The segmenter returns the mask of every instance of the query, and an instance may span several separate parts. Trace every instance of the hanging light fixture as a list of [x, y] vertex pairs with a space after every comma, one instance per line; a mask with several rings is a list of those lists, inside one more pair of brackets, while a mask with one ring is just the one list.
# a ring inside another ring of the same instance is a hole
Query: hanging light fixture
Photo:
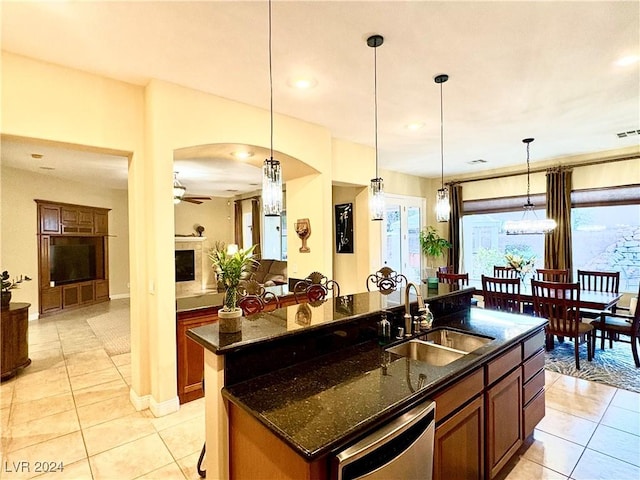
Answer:
[[264, 161], [263, 165], [262, 190], [262, 196], [263, 212], [265, 216], [280, 216], [282, 211], [282, 188], [281, 165], [279, 161], [273, 158], [273, 90], [272, 63], [272, 28], [271, 5], [271, 0], [267, 3], [269, 8], [268, 19], [269, 76], [270, 94], [270, 157]]
[[443, 103], [442, 84], [448, 80], [448, 74], [439, 74], [434, 79], [435, 83], [440, 84], [440, 128], [441, 150], [441, 188], [437, 190], [436, 201], [436, 218], [437, 222], [448, 222], [450, 218], [450, 208], [449, 191], [444, 184], [444, 170], [443, 147]]
[[177, 177], [178, 172], [174, 172], [173, 191], [173, 196], [174, 204], [179, 204], [184, 196], [187, 188], [183, 186], [179, 181]]
[[504, 229], [507, 235], [545, 234], [550, 232], [555, 229], [557, 225], [555, 220], [546, 218], [539, 219], [530, 200], [530, 154], [529, 156], [530, 143], [534, 141], [534, 138], [526, 138], [521, 141], [526, 144], [527, 166], [527, 203], [523, 205], [524, 211], [521, 220], [505, 222]]
[[384, 212], [384, 186], [383, 179], [378, 176], [378, 132], [377, 109], [377, 60], [376, 49], [383, 44], [384, 38], [380, 35], [372, 35], [367, 40], [367, 45], [373, 48], [374, 54], [374, 119], [375, 141], [375, 178], [371, 179], [369, 203], [371, 216], [371, 220], [378, 221], [383, 220]]

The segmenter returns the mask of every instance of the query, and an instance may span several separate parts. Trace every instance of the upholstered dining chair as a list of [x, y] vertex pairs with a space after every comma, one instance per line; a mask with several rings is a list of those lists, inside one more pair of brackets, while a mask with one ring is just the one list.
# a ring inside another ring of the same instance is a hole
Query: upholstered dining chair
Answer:
[[333, 280], [328, 279], [326, 276], [319, 272], [313, 272], [303, 280], [297, 282], [294, 286], [293, 292], [296, 303], [300, 303], [305, 299], [312, 304], [319, 302], [324, 301], [330, 292], [336, 297], [340, 296], [340, 288], [338, 283]]
[[568, 283], [569, 279], [569, 273], [568, 269], [548, 269], [540, 268], [535, 270], [535, 279], [539, 281]]
[[247, 281], [242, 281], [237, 289], [240, 296], [238, 301], [238, 305], [243, 311], [243, 315], [249, 315], [261, 312], [266, 308], [270, 306], [274, 308], [280, 308], [280, 301], [278, 296], [272, 292], [266, 291], [263, 285], [252, 279]]
[[381, 294], [388, 294], [399, 289], [402, 285], [407, 286], [407, 278], [402, 274], [395, 271], [389, 267], [385, 266], [367, 277], [366, 285], [368, 292], [373, 287], [379, 290]]
[[582, 341], [587, 344], [587, 359], [591, 361], [595, 346], [594, 326], [589, 323], [581, 322], [580, 297], [580, 282], [571, 283], [538, 281], [534, 279], [531, 281], [534, 313], [538, 317], [548, 319], [548, 324], [545, 328], [547, 350], [552, 350], [554, 341], [552, 337], [571, 338], [574, 342], [574, 349], [576, 369], [580, 370], [579, 351], [579, 346]]
[[[592, 321], [591, 325], [601, 332], [601, 349], [604, 349], [605, 338], [609, 338], [610, 348], [613, 341], [619, 341], [626, 342], [626, 339], [621, 338], [621, 335], [628, 336], [636, 368], [640, 368], [640, 359], [638, 351], [638, 345], [640, 342], [640, 306], [636, 305], [635, 310], [629, 314], [625, 314], [618, 312], [611, 312], [603, 311], [598, 319]], [[640, 299], [640, 287], [639, 287], [638, 295]]]
[[488, 309], [497, 310], [513, 313], [521, 313], [520, 287], [521, 283], [519, 278], [511, 278], [489, 277], [481, 275], [484, 304], [484, 308]]
[[508, 266], [493, 266], [493, 277], [500, 278], [519, 278], [518, 272], [515, 268]]

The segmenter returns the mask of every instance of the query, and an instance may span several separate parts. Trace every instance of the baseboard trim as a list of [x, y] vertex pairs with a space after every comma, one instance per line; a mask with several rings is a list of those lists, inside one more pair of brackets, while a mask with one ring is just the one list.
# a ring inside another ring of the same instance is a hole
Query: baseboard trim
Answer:
[[133, 405], [137, 411], [141, 411], [149, 408], [150, 405], [151, 395], [140, 396], [135, 392], [133, 388], [130, 388], [130, 400]]
[[149, 408], [155, 417], [159, 417], [174, 413], [178, 411], [180, 407], [178, 395], [172, 398], [163, 402], [158, 403], [151, 396]]
[[32, 321], [37, 320], [41, 317], [40, 316], [38, 312], [32, 312], [34, 313], [30, 313], [28, 317], [28, 321]]
[[131, 298], [129, 293], [124, 293], [122, 294], [114, 294], [110, 295], [110, 299], [114, 300], [119, 299]]

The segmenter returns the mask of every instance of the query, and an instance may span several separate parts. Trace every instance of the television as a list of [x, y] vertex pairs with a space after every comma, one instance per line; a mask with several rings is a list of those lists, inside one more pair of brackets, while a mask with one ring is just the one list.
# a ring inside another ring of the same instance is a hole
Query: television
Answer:
[[84, 244], [73, 244], [69, 245], [54, 245], [50, 246], [49, 264], [50, 270], [50, 280], [58, 284], [65, 284], [83, 281], [92, 280], [96, 278], [96, 253], [94, 245]]
[[176, 282], [195, 281], [195, 259], [194, 250], [175, 250], [175, 277]]

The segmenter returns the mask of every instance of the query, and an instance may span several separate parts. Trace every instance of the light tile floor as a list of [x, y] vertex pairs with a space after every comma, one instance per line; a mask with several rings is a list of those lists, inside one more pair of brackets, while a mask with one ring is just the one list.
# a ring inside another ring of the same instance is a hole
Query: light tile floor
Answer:
[[[202, 399], [183, 405], [179, 412], [155, 419], [149, 411], [137, 412], [129, 402], [130, 353], [109, 357], [83, 316], [83, 309], [30, 322], [29, 331], [31, 365], [0, 386], [0, 425], [2, 441], [0, 479], [48, 478], [57, 479], [180, 479], [198, 479], [196, 465], [204, 439], [204, 403]], [[640, 479], [640, 394], [547, 371], [546, 416], [498, 478], [507, 480], [546, 479], [613, 479]], [[34, 471], [37, 461], [63, 462], [63, 472], [40, 473]], [[108, 302], [104, 307], [107, 313], [110, 307]]]

